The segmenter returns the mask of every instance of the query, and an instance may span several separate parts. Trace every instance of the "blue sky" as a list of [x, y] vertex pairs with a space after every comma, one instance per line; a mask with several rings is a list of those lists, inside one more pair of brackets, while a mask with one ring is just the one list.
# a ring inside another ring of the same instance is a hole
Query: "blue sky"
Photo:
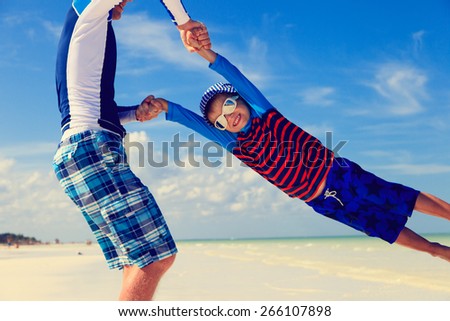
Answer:
[[[225, 2], [185, 0], [185, 4], [192, 17], [208, 25], [214, 49], [231, 60], [256, 84], [272, 103], [290, 119], [325, 142], [327, 132], [332, 132], [331, 148], [346, 141], [338, 155], [352, 159], [385, 179], [400, 182], [450, 200], [450, 151], [448, 140], [450, 133], [450, 5], [447, 0], [419, 1], [300, 1], [264, 2], [230, 0]], [[70, 1], [42, 0], [38, 2], [22, 0], [18, 1], [1, 1], [0, 26], [0, 90], [2, 116], [0, 120], [0, 232], [24, 233], [45, 240], [81, 241], [92, 237], [79, 212], [62, 192], [51, 171], [51, 162], [59, 137], [59, 123], [54, 82], [54, 69], [57, 40]], [[234, 160], [230, 166], [209, 167], [177, 166], [169, 149], [169, 166], [156, 168], [149, 165], [149, 155], [130, 147], [130, 161], [136, 172], [154, 193], [177, 239], [251, 237], [292, 237], [346, 235], [360, 235], [347, 227], [317, 215], [299, 200], [292, 200]], [[138, 104], [148, 93], [164, 97], [196, 110], [201, 95], [208, 85], [223, 79], [211, 71], [201, 58], [184, 50], [176, 30], [159, 1], [136, 0], [127, 6], [122, 20], [115, 23], [119, 54], [116, 82], [116, 101], [122, 105]], [[178, 133], [181, 140], [187, 140], [191, 132], [167, 121], [161, 116], [151, 123], [128, 125], [129, 140], [147, 147], [153, 142], [153, 159], [162, 159], [164, 142], [172, 142]], [[416, 213], [407, 225], [420, 233], [449, 233], [450, 223]], [[201, 147], [191, 157], [201, 160]], [[195, 138], [205, 146], [206, 141], [196, 134]], [[139, 167], [140, 156], [146, 166]], [[184, 150], [181, 157], [189, 158]]]

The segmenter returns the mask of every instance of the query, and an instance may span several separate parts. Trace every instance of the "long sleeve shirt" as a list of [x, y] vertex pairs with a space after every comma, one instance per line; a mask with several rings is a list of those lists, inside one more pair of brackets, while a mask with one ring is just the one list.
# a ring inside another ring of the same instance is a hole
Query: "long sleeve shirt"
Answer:
[[[61, 128], [63, 133], [69, 129], [71, 134], [88, 129], [102, 129], [111, 131], [123, 136], [125, 135], [124, 123], [135, 120], [135, 112], [138, 106], [125, 107], [116, 105], [115, 98], [114, 81], [116, 72], [117, 54], [116, 41], [112, 24], [112, 9], [122, 1], [118, 0], [73, 0], [72, 5], [67, 14], [60, 39], [57, 56], [56, 69], [56, 88], [58, 96], [58, 104], [61, 115]], [[190, 19], [183, 5], [181, 0], [161, 0], [175, 24], [184, 24]]]

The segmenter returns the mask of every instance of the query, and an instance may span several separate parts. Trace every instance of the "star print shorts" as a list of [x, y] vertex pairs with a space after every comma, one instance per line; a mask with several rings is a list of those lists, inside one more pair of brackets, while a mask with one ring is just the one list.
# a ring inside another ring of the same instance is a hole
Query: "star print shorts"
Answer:
[[420, 192], [409, 187], [400, 184], [388, 182], [365, 170], [355, 163], [343, 158], [336, 158], [327, 178], [326, 186], [322, 195], [307, 203], [317, 212], [345, 224], [370, 236], [380, 238], [390, 243], [394, 243], [398, 237], [412, 213], [418, 196]]
[[163, 216], [149, 189], [134, 175], [128, 164], [121, 137], [106, 131], [86, 131], [72, 136], [61, 142], [53, 159], [53, 167], [59, 181], [65, 192], [79, 208], [87, 221], [101, 248], [110, 269], [116, 268], [121, 269], [125, 266], [134, 265], [142, 268], [153, 262], [158, 261], [173, 255], [177, 252], [176, 246]]

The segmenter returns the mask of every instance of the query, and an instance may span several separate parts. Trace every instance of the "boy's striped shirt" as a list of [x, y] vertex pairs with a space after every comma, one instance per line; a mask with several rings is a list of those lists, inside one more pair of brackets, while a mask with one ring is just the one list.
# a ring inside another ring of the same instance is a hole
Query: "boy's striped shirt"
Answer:
[[261, 118], [257, 117], [253, 118], [251, 128], [246, 134], [242, 133], [238, 134], [238, 144], [233, 150], [234, 155], [270, 182], [279, 188], [291, 197], [299, 198], [305, 201], [309, 201], [314, 196], [320, 185], [325, 179], [331, 167], [334, 156], [333, 152], [324, 146], [320, 141], [289, 121], [275, 109], [271, 109]]

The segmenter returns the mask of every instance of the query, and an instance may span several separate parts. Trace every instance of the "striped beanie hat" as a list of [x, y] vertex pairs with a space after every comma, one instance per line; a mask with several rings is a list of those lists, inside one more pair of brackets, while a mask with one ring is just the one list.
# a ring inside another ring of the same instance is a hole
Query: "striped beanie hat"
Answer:
[[237, 91], [230, 83], [226, 83], [218, 82], [207, 89], [203, 95], [200, 104], [200, 110], [205, 120], [211, 125], [213, 125], [212, 124], [207, 117], [206, 112], [206, 107], [209, 102], [214, 96], [218, 94], [225, 93], [235, 94], [238, 92]]

